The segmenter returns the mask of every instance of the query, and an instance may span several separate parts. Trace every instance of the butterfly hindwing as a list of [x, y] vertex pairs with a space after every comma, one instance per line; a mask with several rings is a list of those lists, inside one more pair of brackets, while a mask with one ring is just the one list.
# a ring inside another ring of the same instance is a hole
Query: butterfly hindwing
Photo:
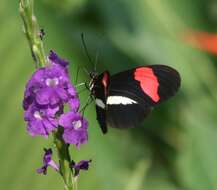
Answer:
[[146, 116], [151, 112], [151, 108], [147, 108], [145, 109], [141, 106], [136, 104], [132, 104], [126, 105], [118, 104], [120, 105], [108, 105], [107, 111], [106, 113], [107, 123], [109, 127], [118, 128], [132, 128], [136, 126], [143, 121]]

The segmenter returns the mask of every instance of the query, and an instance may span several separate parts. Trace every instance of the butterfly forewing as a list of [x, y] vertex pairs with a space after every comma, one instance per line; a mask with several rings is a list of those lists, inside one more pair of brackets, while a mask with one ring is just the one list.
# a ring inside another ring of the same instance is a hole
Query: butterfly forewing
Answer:
[[110, 127], [121, 128], [129, 128], [137, 126], [150, 112], [153, 107], [161, 102], [166, 100], [172, 96], [176, 93], [180, 85], [180, 77], [178, 72], [172, 68], [167, 66], [161, 65], [154, 65], [150, 66], [139, 67], [119, 73], [111, 77], [108, 92], [108, 96], [106, 102], [107, 106], [106, 115], [107, 122]]

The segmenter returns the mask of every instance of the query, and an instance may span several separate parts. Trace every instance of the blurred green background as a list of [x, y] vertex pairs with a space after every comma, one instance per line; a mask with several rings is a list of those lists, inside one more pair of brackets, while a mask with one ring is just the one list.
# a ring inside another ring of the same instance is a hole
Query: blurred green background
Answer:
[[[81, 45], [80, 33], [85, 33], [87, 45], [92, 58], [96, 57], [96, 52], [100, 50], [97, 68], [99, 72], [108, 69], [113, 73], [140, 65], [149, 64], [164, 64], [172, 66], [180, 72], [182, 79], [182, 86], [177, 96], [156, 108], [153, 112], [144, 122], [143, 126], [136, 129], [122, 131], [110, 129], [108, 135], [102, 135], [97, 123], [93, 105], [87, 109], [86, 116], [90, 122], [89, 133], [89, 143], [82, 146], [80, 151], [71, 150], [73, 156], [76, 160], [92, 158], [92, 162], [89, 172], [82, 172], [79, 179], [79, 189], [102, 190], [217, 190], [217, 184], [217, 111], [216, 107], [217, 99], [217, 61], [216, 57], [190, 47], [182, 42], [181, 36], [188, 28], [213, 32], [217, 31], [217, 0], [128, 0], [36, 0], [35, 5], [35, 11], [41, 27], [46, 31], [45, 44], [47, 53], [51, 48], [72, 63], [70, 67], [71, 75], [74, 78], [78, 64], [92, 70]], [[63, 189], [63, 185], [57, 173], [49, 169], [47, 177], [36, 174], [35, 169], [41, 166], [42, 148], [52, 145], [52, 139], [48, 141], [40, 137], [32, 138], [26, 133], [23, 112], [21, 105], [25, 84], [33, 71], [34, 67], [27, 41], [22, 31], [22, 24], [18, 10], [18, 1], [1, 0], [0, 5], [0, 92], [0, 189], [11, 190], [42, 190], [47, 189], [58, 190]], [[80, 81], [88, 80], [84, 73], [80, 72]], [[87, 99], [88, 93], [81, 93], [81, 100]]]

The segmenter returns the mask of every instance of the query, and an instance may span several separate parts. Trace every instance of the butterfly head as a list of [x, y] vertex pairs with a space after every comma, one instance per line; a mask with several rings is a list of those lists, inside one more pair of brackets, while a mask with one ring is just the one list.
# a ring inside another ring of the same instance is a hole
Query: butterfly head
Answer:
[[93, 71], [89, 73], [90, 79], [89, 85], [89, 89], [92, 93], [94, 88], [94, 87], [98, 77], [98, 73], [95, 71]]

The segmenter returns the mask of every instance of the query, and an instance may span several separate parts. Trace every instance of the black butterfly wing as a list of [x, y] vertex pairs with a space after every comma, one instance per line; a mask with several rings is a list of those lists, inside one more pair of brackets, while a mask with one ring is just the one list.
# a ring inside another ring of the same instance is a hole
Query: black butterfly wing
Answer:
[[175, 95], [179, 88], [180, 88], [181, 82], [181, 78], [179, 72], [174, 69], [168, 66], [162, 65], [153, 65], [148, 67], [148, 68], [152, 69], [155, 76], [156, 76], [159, 83], [158, 92], [160, 98], [158, 102], [152, 102], [153, 105], [156, 105], [166, 100]]
[[106, 110], [106, 119], [107, 123], [110, 127], [119, 128], [131, 128], [136, 126], [149, 114], [153, 107], [173, 96], [176, 93], [180, 86], [181, 81], [179, 73], [174, 69], [168, 66], [160, 65], [153, 65], [149, 66], [138, 67], [134, 69], [122, 72], [112, 76], [110, 80], [110, 83], [108, 91], [108, 96], [106, 102], [107, 107]]
[[124, 106], [122, 105], [108, 105], [108, 109], [106, 113], [106, 118], [107, 126], [110, 127], [123, 129], [126, 128], [132, 128], [136, 126], [144, 120], [147, 115], [151, 112], [151, 108], [146, 108], [145, 110], [142, 106], [133, 104], [131, 105]]
[[93, 89], [91, 90], [93, 95], [95, 99], [96, 107], [96, 111], [97, 119], [99, 123], [101, 129], [103, 133], [106, 133], [107, 131], [106, 114], [106, 101], [108, 94], [108, 89], [110, 78], [109, 72], [107, 71], [104, 72], [98, 76], [93, 85]]

